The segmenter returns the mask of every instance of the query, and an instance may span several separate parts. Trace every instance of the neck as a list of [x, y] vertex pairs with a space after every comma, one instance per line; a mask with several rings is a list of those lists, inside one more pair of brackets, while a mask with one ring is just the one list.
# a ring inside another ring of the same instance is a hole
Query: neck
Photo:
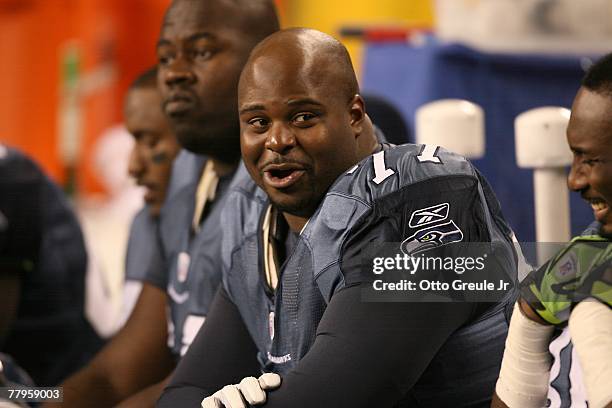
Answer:
[[236, 168], [237, 167], [237, 163], [232, 163], [232, 164], [221, 161], [217, 160], [219, 159], [210, 158], [209, 160], [212, 162], [213, 168], [218, 177], [223, 177], [227, 175], [232, 173]]
[[306, 224], [308, 222], [309, 218], [301, 217], [287, 213], [288, 212], [283, 212], [282, 214], [286, 221], [290, 229], [294, 232], [299, 234], [302, 230]]

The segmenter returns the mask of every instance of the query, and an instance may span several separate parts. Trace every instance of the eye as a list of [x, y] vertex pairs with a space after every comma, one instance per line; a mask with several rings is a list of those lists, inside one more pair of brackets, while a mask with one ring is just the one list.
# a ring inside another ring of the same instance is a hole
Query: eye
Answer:
[[437, 239], [439, 235], [436, 231], [433, 231], [428, 233], [422, 237], [420, 239], [421, 242], [426, 242], [430, 241], [435, 240]]
[[210, 49], [198, 49], [194, 50], [193, 55], [194, 60], [198, 60], [203, 61], [210, 59], [212, 57], [213, 53]]
[[589, 166], [592, 166], [596, 164], [601, 162], [601, 160], [599, 159], [582, 159], [581, 162], [581, 164]]
[[164, 66], [170, 64], [174, 58], [174, 57], [173, 53], [167, 50], [158, 50], [157, 57], [158, 55], [158, 61], [159, 65]]
[[317, 117], [314, 113], [308, 112], [303, 112], [299, 113], [292, 118], [293, 122], [299, 126], [311, 125], [316, 117]]
[[263, 118], [258, 117], [251, 119], [247, 122], [249, 125], [257, 130], [262, 130], [266, 128], [268, 124], [268, 121]]

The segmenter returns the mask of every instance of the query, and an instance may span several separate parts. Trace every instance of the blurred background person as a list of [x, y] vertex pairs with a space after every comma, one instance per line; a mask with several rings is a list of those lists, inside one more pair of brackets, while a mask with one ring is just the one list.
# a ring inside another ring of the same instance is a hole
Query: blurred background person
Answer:
[[89, 365], [64, 381], [64, 407], [121, 405], [126, 406], [152, 406], [159, 396], [176, 363], [187, 350], [204, 321], [220, 280], [221, 210], [227, 197], [225, 193], [238, 167], [240, 157], [238, 124], [236, 106], [238, 77], [250, 51], [260, 40], [278, 29], [279, 24], [274, 4], [271, 0], [245, 1], [204, 0], [200, 1], [174, 0], [162, 22], [157, 48], [159, 64], [158, 83], [165, 113], [180, 145], [184, 148], [173, 164], [170, 186], [159, 220], [158, 245], [152, 255], [155, 259], [141, 261], [146, 265], [142, 289], [132, 313], [125, 325]]
[[[168, 191], [173, 161], [181, 149], [170, 127], [167, 118], [162, 109], [162, 100], [157, 85], [157, 67], [148, 70], [139, 76], [131, 85], [125, 98], [125, 124], [128, 131], [134, 138], [135, 142], [130, 154], [128, 172], [136, 180], [136, 184], [145, 188], [144, 200], [146, 205], [137, 213], [132, 222], [125, 261], [125, 284], [123, 290], [123, 303], [118, 325], [122, 326], [130, 315], [142, 288], [142, 281], [147, 279], [147, 270], [149, 266], [144, 260], [152, 259], [152, 253], [157, 247], [154, 241], [157, 237], [158, 219]], [[153, 283], [160, 285], [159, 281]]]
[[71, 206], [57, 185], [51, 181], [33, 161], [22, 153], [0, 144], [0, 351], [9, 355], [30, 374], [37, 385], [44, 386], [55, 385], [63, 378], [86, 363], [101, 346], [102, 342], [86, 319], [84, 313], [85, 277], [87, 266], [87, 256], [80, 228]]

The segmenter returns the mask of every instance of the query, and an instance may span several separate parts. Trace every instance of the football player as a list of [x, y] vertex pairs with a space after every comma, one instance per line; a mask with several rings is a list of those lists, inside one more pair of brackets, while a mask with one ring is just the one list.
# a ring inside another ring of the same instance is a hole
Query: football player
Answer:
[[56, 386], [66, 375], [81, 367], [94, 356], [103, 343], [85, 317], [84, 305], [85, 289], [85, 277], [88, 259], [79, 223], [70, 204], [58, 186], [50, 180], [35, 162], [20, 151], [0, 144], [0, 352], [8, 354], [29, 373], [39, 386]]
[[[497, 243], [504, 272], [516, 276], [517, 260], [511, 241], [511, 230], [503, 220], [498, 203], [486, 182], [467, 160], [435, 146], [415, 145], [392, 146], [379, 143], [368, 129], [364, 105], [346, 47], [327, 35], [311, 29], [291, 29], [271, 35], [254, 49], [241, 76], [238, 101], [243, 161], [252, 179], [242, 178], [233, 185], [223, 215], [223, 286], [217, 294], [204, 325], [159, 401], [159, 407], [195, 406], [203, 399], [202, 407], [238, 407], [266, 402], [266, 407], [394, 407], [489, 406], [508, 328], [506, 312], [516, 299], [512, 290], [499, 303], [362, 302], [361, 255], [375, 244], [406, 241], [413, 247], [429, 245], [445, 252], [446, 244], [459, 241]], [[437, 217], [424, 215], [435, 206]], [[250, 368], [250, 378], [241, 379]]]
[[592, 206], [597, 224], [582, 236], [574, 238], [567, 246], [541, 268], [531, 273], [522, 284], [521, 298], [515, 307], [501, 370], [492, 407], [589, 407], [593, 408], [612, 407], [612, 247], [609, 242], [612, 237], [612, 81], [612, 53], [593, 65], [585, 77], [574, 101], [566, 138], [574, 156], [568, 180], [570, 189], [579, 193]]
[[152, 259], [151, 253], [156, 250], [157, 221], [165, 199], [170, 179], [172, 164], [180, 149], [176, 138], [172, 132], [166, 116], [162, 110], [161, 96], [157, 86], [157, 67], [142, 73], [131, 85], [126, 95], [124, 109], [125, 125], [128, 131], [134, 138], [135, 143], [130, 155], [128, 166], [129, 173], [135, 180], [137, 184], [145, 188], [145, 205], [135, 216], [131, 225], [126, 255], [124, 294], [119, 326], [123, 326], [131, 313], [141, 291], [147, 272], [147, 266], [142, 259]]
[[220, 211], [227, 199], [226, 191], [239, 162], [239, 127], [236, 110], [237, 86], [240, 72], [252, 48], [262, 39], [279, 28], [274, 2], [267, 0], [174, 0], [166, 13], [157, 45], [158, 65], [158, 84], [162, 97], [163, 109], [183, 150], [173, 164], [170, 186], [159, 220], [158, 247], [152, 254], [152, 259], [140, 260], [147, 272], [141, 293], [133, 312], [124, 327], [90, 365], [64, 383], [64, 405], [78, 407], [111, 406], [121, 402], [121, 406], [152, 406], [178, 359], [184, 354], [207, 315], [210, 303], [221, 279], [220, 252]]

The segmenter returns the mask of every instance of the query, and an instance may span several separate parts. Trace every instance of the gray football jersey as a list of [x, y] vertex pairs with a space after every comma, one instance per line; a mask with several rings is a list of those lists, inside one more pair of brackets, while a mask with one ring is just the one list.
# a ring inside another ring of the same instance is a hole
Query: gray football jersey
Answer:
[[[313, 344], [317, 327], [327, 305], [343, 287], [362, 283], [362, 276], [352, 268], [345, 268], [356, 249], [369, 243], [360, 241], [361, 233], [366, 230], [378, 232], [381, 240], [388, 242], [407, 241], [411, 246], [426, 234], [431, 239], [431, 225], [437, 226], [439, 244], [449, 237], [460, 235], [465, 242], [495, 242], [502, 246], [506, 261], [504, 267], [508, 275], [516, 275], [516, 256], [511, 241], [511, 231], [503, 219], [498, 203], [488, 185], [468, 161], [445, 150], [423, 145], [404, 145], [385, 149], [371, 156], [343, 174], [329, 190], [323, 202], [301, 233], [297, 242], [281, 268], [278, 286], [275, 291], [269, 290], [264, 273], [262, 222], [269, 204], [266, 194], [246, 176], [232, 187], [221, 221], [225, 227], [222, 247], [224, 288], [239, 310], [258, 349], [258, 357], [263, 371], [288, 372], [303, 358]], [[474, 321], [457, 332], [447, 341], [400, 406], [459, 406], [473, 404], [487, 404], [492, 394], [499, 370], [508, 327], [509, 311], [517, 294], [513, 291], [501, 302], [490, 307]], [[443, 222], [418, 226], [411, 222], [411, 215], [438, 204], [449, 210]]]
[[194, 214], [196, 189], [207, 158], [198, 155], [183, 153], [173, 167], [172, 183], [182, 183], [181, 188], [170, 187], [171, 193], [163, 208], [159, 223], [159, 245], [163, 260], [162, 281], [169, 297], [168, 320], [168, 345], [176, 356], [184, 355], [204, 321], [215, 293], [221, 281], [220, 251], [222, 226], [220, 222], [221, 211], [227, 198], [227, 190], [233, 175], [220, 178], [217, 188], [214, 202], [208, 203], [198, 232], [193, 232], [192, 223]]

